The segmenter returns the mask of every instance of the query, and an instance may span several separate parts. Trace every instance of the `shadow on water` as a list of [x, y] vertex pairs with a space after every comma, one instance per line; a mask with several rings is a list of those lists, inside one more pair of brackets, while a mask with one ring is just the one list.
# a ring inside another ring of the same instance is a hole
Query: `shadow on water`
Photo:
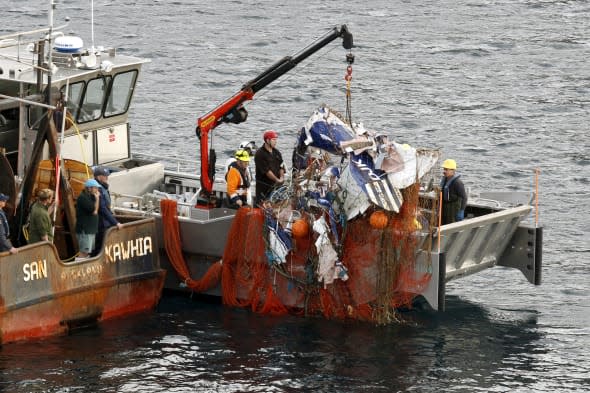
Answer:
[[[455, 297], [447, 297], [447, 312], [409, 311], [404, 313], [404, 324], [377, 327], [364, 323], [331, 321], [293, 317], [270, 317], [177, 297], [165, 297], [156, 312], [104, 323], [99, 326], [39, 342], [10, 344], [0, 349], [0, 389], [16, 392], [54, 390], [58, 387], [72, 392], [115, 388], [119, 391], [166, 391], [173, 388], [181, 391], [338, 391], [402, 391], [412, 387], [421, 391], [435, 391], [451, 382], [482, 387], [493, 385], [493, 378], [504, 360], [520, 352], [541, 351], [536, 342], [541, 336], [537, 331], [535, 314], [528, 311], [490, 314], [485, 308]], [[477, 381], [461, 382], [464, 372]], [[518, 367], [536, 367], [521, 363]]]
[[[428, 381], [460, 381], [464, 372], [479, 379], [476, 386], [482, 387], [495, 383], [493, 374], [497, 372], [504, 360], [518, 353], [535, 350], [541, 336], [536, 330], [537, 314], [525, 311], [516, 315], [510, 313], [491, 315], [481, 306], [451, 296], [448, 300], [448, 310], [444, 313], [413, 311], [404, 313], [404, 323], [379, 327], [358, 323], [341, 323], [319, 320], [283, 320], [269, 327], [267, 331], [254, 333], [264, 337], [261, 341], [269, 347], [275, 348], [275, 364], [280, 364], [281, 355], [285, 357], [283, 370], [289, 368], [292, 378], [305, 381], [303, 385], [322, 391], [328, 391], [327, 386], [339, 389], [371, 389], [380, 390], [392, 388], [399, 390], [422, 385]], [[242, 348], [251, 340], [246, 339], [237, 344]], [[521, 364], [517, 367], [534, 367], [533, 364]], [[429, 391], [427, 382], [423, 391]]]

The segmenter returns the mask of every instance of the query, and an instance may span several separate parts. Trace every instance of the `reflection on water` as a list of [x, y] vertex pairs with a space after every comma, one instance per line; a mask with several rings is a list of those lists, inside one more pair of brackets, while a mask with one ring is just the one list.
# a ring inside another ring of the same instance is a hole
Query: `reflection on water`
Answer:
[[[345, 323], [289, 317], [272, 318], [178, 297], [165, 298], [156, 313], [108, 322], [97, 327], [75, 332], [67, 337], [54, 338], [38, 343], [9, 344], [0, 353], [1, 387], [17, 392], [60, 390], [65, 391], [112, 390], [129, 392], [200, 391], [240, 392], [245, 391], [385, 391], [417, 388], [421, 391], [436, 391], [451, 385], [466, 391], [477, 387], [484, 390], [493, 386], [530, 387], [541, 374], [556, 372], [553, 365], [544, 360], [550, 353], [541, 340], [545, 334], [538, 325], [536, 312], [524, 310], [497, 310], [492, 313], [482, 307], [454, 297], [449, 297], [447, 312], [410, 311], [404, 314], [405, 324], [379, 327], [357, 322]], [[547, 383], [539, 389], [547, 391], [551, 384]]]

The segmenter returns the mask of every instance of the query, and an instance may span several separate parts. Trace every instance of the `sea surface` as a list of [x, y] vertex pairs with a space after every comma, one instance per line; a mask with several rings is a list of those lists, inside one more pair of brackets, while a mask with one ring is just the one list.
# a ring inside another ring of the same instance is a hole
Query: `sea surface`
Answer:
[[[284, 1], [94, 0], [94, 46], [116, 46], [119, 52], [149, 58], [139, 82], [131, 112], [134, 152], [156, 157], [196, 161], [199, 146], [194, 132], [196, 119], [236, 92], [244, 83], [284, 56], [295, 53], [336, 25], [347, 24], [355, 39], [352, 87], [352, 118], [372, 130], [388, 133], [394, 140], [418, 147], [441, 147], [445, 156], [456, 159], [464, 182], [472, 193], [488, 190], [534, 190], [535, 170], [539, 169], [539, 220], [544, 226], [543, 285], [531, 286], [517, 270], [497, 268], [447, 284], [446, 312], [415, 310], [406, 313], [403, 324], [378, 327], [356, 322], [343, 323], [295, 317], [268, 317], [188, 298], [166, 297], [154, 312], [115, 321], [60, 337], [29, 343], [8, 344], [0, 348], [0, 391], [15, 392], [590, 392], [590, 2], [579, 0], [414, 0]], [[322, 102], [344, 114], [345, 51], [337, 40], [260, 93], [248, 105], [249, 121], [240, 125], [223, 125], [214, 131], [218, 156], [228, 155], [243, 140], [261, 140], [261, 132], [272, 127], [280, 133], [279, 148], [289, 158], [296, 132]], [[0, 35], [46, 26], [48, 0], [0, 0]], [[68, 31], [75, 31], [90, 46], [92, 38], [90, 1], [58, 0], [55, 12], [56, 26], [70, 16]]]

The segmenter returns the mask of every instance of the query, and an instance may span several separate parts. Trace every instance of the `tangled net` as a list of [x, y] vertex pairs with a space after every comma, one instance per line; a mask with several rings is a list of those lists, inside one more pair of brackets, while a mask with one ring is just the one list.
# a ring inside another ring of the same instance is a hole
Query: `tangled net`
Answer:
[[[436, 209], [431, 199], [422, 198], [420, 192], [432, 177], [432, 169], [439, 156], [439, 151], [419, 150], [389, 141], [382, 136], [369, 133], [356, 137], [335, 113], [325, 108], [314, 114], [298, 138], [299, 142], [294, 152], [294, 171], [290, 184], [275, 191], [262, 208], [242, 208], [237, 211], [227, 238], [221, 269], [222, 302], [228, 306], [249, 308], [254, 312], [273, 315], [295, 314], [341, 320], [351, 319], [383, 324], [399, 320], [398, 309], [411, 307], [416, 296], [422, 293], [430, 278], [429, 268], [416, 269], [417, 258], [424, 258], [429, 263]], [[363, 185], [371, 188], [371, 196], [357, 185], [358, 175], [369, 168], [380, 169]], [[322, 149], [306, 145], [311, 138], [317, 138], [318, 144], [324, 143]], [[355, 162], [348, 158], [350, 150], [343, 151], [343, 146], [354, 152]], [[185, 279], [193, 288], [204, 284]], [[401, 185], [391, 190], [394, 181]], [[216, 277], [215, 272], [204, 277]], [[343, 136], [346, 140], [336, 143]]]
[[[269, 262], [268, 251], [269, 245], [265, 214], [272, 214], [267, 210], [252, 208], [243, 208], [238, 210], [230, 231], [223, 258], [222, 289], [224, 305], [238, 307], [247, 307], [255, 312], [274, 315], [294, 314], [310, 316], [319, 315], [329, 319], [354, 319], [383, 324], [398, 320], [397, 310], [401, 307], [411, 307], [413, 299], [422, 291], [429, 279], [429, 274], [416, 272], [414, 268], [418, 243], [431, 236], [421, 233], [422, 225], [417, 219], [419, 195], [419, 186], [415, 185], [402, 191], [405, 201], [399, 213], [373, 210], [338, 227], [341, 244], [338, 254], [341, 265], [346, 267], [346, 271], [335, 269], [335, 279], [329, 284], [318, 279], [319, 256], [314, 244], [319, 235], [311, 230], [302, 236], [293, 237], [294, 241], [284, 263]], [[327, 214], [323, 209], [310, 209], [301, 212], [301, 218], [309, 222]], [[377, 228], [370, 224], [371, 216], [381, 211], [387, 219], [385, 226]]]

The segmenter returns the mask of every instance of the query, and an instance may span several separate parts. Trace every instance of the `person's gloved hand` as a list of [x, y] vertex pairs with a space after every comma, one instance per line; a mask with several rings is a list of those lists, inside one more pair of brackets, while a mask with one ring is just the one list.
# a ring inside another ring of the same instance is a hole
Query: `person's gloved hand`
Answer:
[[464, 210], [459, 210], [456, 215], [456, 221], [462, 221], [464, 218]]

